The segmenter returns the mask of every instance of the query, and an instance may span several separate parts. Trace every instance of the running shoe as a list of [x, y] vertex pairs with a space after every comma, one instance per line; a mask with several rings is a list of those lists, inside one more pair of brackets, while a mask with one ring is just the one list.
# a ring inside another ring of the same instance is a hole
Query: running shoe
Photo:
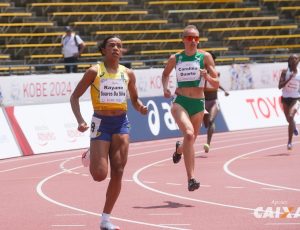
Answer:
[[101, 221], [100, 230], [120, 230], [120, 227], [118, 226], [113, 225], [111, 222], [107, 221], [103, 221], [102, 223]]
[[203, 148], [206, 154], [207, 152], [208, 154], [210, 147], [210, 145], [208, 144], [204, 144]]
[[293, 132], [294, 135], [297, 136], [298, 136], [299, 132], [297, 128], [295, 128]]
[[188, 181], [188, 190], [191, 191], [197, 190], [200, 186], [200, 182], [196, 181], [196, 179], [192, 178]]
[[82, 163], [84, 167], [89, 167], [90, 163], [90, 150], [89, 149], [83, 153], [82, 156]]
[[182, 154], [177, 153], [177, 151], [178, 147], [182, 144], [180, 143], [182, 142], [178, 141], [176, 143], [175, 153], [174, 151], [172, 158], [173, 158], [173, 163], [176, 164], [181, 160], [181, 156]]
[[292, 150], [292, 146], [293, 147], [291, 143], [288, 143], [287, 145], [287, 149], [290, 150]]

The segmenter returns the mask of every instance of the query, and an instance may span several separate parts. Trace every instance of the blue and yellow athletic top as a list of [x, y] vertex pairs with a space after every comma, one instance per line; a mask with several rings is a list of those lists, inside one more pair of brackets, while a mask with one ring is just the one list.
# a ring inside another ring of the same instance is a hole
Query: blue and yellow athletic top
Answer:
[[183, 52], [176, 54], [175, 53], [176, 61], [176, 76], [177, 80], [178, 88], [185, 87], [204, 87], [204, 84], [205, 80], [200, 75], [200, 69], [204, 69], [204, 54], [197, 51], [193, 56], [188, 56]]
[[108, 73], [103, 62], [97, 64], [98, 68], [98, 72], [96, 77], [93, 83], [90, 88], [91, 98], [94, 110], [127, 110], [127, 94], [129, 78], [126, 72], [126, 67], [122, 65], [119, 65], [117, 73]]

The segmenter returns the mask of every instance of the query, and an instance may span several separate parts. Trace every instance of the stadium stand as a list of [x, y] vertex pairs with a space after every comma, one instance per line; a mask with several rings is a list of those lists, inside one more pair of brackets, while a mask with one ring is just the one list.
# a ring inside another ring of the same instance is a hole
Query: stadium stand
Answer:
[[256, 62], [285, 61], [290, 52], [300, 52], [299, 40], [300, 0], [159, 0], [129, 0], [125, 1], [73, 0], [5, 0], [0, 6], [0, 54], [2, 71], [16, 71], [21, 72], [23, 66], [30, 66], [29, 72], [35, 71], [35, 65], [43, 65], [48, 66], [47, 70], [64, 72], [63, 68], [60, 42], [66, 26], [72, 26], [74, 30], [87, 44], [86, 48], [80, 59], [80, 71], [84, 71], [87, 67], [101, 59], [97, 46], [98, 42], [108, 35], [117, 34], [121, 36], [128, 51], [123, 59], [124, 63], [132, 63], [133, 67], [140, 68], [162, 66], [171, 53], [182, 50], [181, 35], [182, 29], [189, 24], [195, 24], [200, 30], [200, 47], [208, 51], [213, 51], [217, 56], [217, 62], [229, 64], [233, 63]]

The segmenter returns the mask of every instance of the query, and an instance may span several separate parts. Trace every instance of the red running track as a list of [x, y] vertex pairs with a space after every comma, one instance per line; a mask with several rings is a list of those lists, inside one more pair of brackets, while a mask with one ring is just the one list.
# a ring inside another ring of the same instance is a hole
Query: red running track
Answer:
[[[294, 215], [300, 205], [300, 152], [299, 137], [294, 137], [294, 147], [292, 151], [286, 151], [287, 127], [277, 127], [275, 128], [251, 130], [214, 134], [211, 151], [207, 154], [203, 154], [202, 147], [206, 136], [202, 135], [197, 139], [196, 176], [201, 182], [201, 188], [193, 192], [188, 192], [185, 171], [183, 161], [174, 166], [171, 159], [176, 139], [168, 139], [131, 144], [128, 163], [125, 172], [122, 192], [112, 214], [114, 223], [121, 226], [122, 230], [178, 229], [183, 230], [191, 229], [196, 230], [222, 230], [226, 229], [235, 230], [300, 230], [300, 216]], [[0, 220], [1, 230], [56, 230], [99, 229], [99, 214], [102, 210], [108, 179], [100, 183], [94, 182], [89, 174], [88, 169], [81, 166], [80, 158], [82, 150], [39, 155], [4, 160], [0, 160], [1, 199]], [[256, 212], [257, 216], [253, 214], [260, 208], [274, 212]]]

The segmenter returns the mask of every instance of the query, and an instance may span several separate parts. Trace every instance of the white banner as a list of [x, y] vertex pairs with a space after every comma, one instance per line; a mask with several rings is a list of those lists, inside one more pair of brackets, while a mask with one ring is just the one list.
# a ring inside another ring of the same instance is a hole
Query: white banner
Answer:
[[[82, 75], [82, 74], [51, 74], [47, 75], [35, 75], [0, 77], [0, 94], [2, 97], [2, 104], [5, 106], [25, 105], [34, 104], [39, 104], [56, 103], [65, 102], [69, 101], [70, 97]], [[82, 97], [82, 100], [87, 100], [90, 98], [88, 90]]]
[[[221, 110], [223, 116], [226, 124], [230, 131], [235, 130], [241, 130], [246, 129], [279, 126], [288, 125], [283, 112], [280, 99], [281, 95], [281, 90], [274, 88], [272, 89], [246, 90], [236, 91], [230, 91], [230, 95], [226, 97], [223, 93], [219, 93], [219, 98]], [[300, 118], [299, 114], [296, 114], [295, 119], [297, 123], [300, 123]]]
[[9, 126], [7, 122], [7, 120], [4, 114], [2, 109], [0, 109], [0, 159], [2, 159], [20, 156], [22, 155], [20, 150], [16, 142]]
[[220, 73], [220, 84], [227, 90], [238, 90], [251, 89], [272, 88], [277, 88], [279, 80], [282, 69], [287, 68], [287, 63], [279, 63], [257, 64], [253, 64], [235, 64], [228, 66], [217, 66], [216, 68]]
[[[1, 102], [5, 106], [36, 104], [43, 104], [68, 102], [71, 94], [82, 77], [84, 73], [79, 73], [75, 74], [58, 74], [38, 75], [18, 76], [0, 77], [0, 106]], [[287, 63], [273, 63], [269, 64], [240, 64], [221, 66], [216, 67], [220, 74], [220, 84], [227, 90], [257, 89], [264, 88], [272, 88], [277, 87], [280, 74], [283, 68], [287, 67]], [[161, 79], [162, 77], [163, 68], [156, 68], [154, 69], [148, 69], [134, 70], [136, 77], [136, 81], [139, 97], [145, 97], [162, 96], [163, 92]], [[173, 71], [170, 77], [169, 87], [172, 92], [174, 92], [176, 87], [175, 71]], [[89, 90], [88, 89], [81, 99], [82, 100], [90, 100]]]
[[[83, 133], [77, 131], [77, 122], [72, 112], [70, 103], [61, 103], [57, 104], [36, 105], [24, 106], [19, 106], [15, 107], [15, 116], [34, 153], [42, 153], [84, 148], [89, 147], [89, 130]], [[87, 101], [85, 102], [81, 102], [81, 112], [89, 125], [93, 111], [91, 102]]]

